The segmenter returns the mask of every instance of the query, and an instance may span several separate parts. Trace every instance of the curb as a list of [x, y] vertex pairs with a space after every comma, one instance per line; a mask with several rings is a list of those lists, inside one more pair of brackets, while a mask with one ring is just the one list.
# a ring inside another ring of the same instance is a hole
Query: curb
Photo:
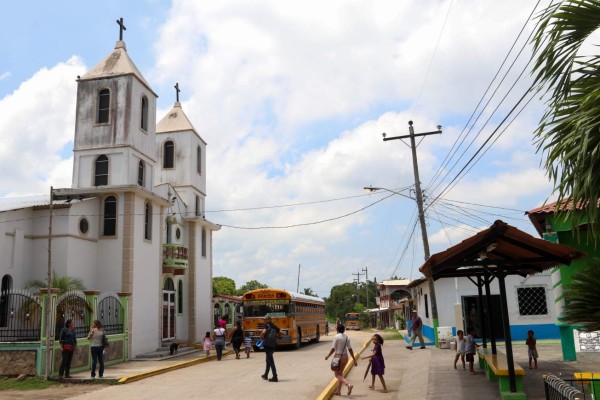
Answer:
[[[165, 373], [171, 371], [202, 363], [216, 359], [216, 355], [211, 356], [188, 361], [149, 371], [137, 374], [126, 376], [119, 379], [116, 383], [124, 384], [137, 381], [146, 378]], [[223, 356], [225, 356], [234, 353], [231, 351], [226, 351], [228, 352], [223, 352]]]
[[[338, 382], [336, 378], [333, 378], [330, 382], [316, 399], [317, 400], [327, 400], [331, 398], [336, 388]], [[364, 350], [368, 347], [372, 340], [370, 337], [362, 346], [360, 350], [356, 354], [355, 352], [355, 357], [358, 359]], [[344, 371], [343, 372], [343, 376], [346, 377], [349, 373], [352, 368], [353, 368], [354, 364], [349, 361]]]

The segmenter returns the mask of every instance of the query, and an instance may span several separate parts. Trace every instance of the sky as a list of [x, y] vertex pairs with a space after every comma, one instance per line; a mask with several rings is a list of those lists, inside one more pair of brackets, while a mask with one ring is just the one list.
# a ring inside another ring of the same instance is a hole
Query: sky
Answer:
[[[534, 132], [545, 108], [537, 95], [524, 96], [532, 81], [528, 37], [536, 22], [529, 19], [536, 2], [506, 1], [259, 1], [154, 0], [86, 2], [56, 0], [52, 2], [24, 0], [3, 8], [0, 49], [0, 192], [4, 202], [18, 203], [21, 197], [49, 193], [49, 187], [71, 187], [76, 75], [82, 75], [111, 52], [120, 32], [115, 20], [123, 16], [127, 30], [123, 33], [128, 53], [158, 96], [158, 121], [175, 103], [174, 82], [179, 83], [182, 108], [207, 144], [207, 219], [223, 226], [213, 237], [213, 275], [233, 278], [238, 287], [251, 280], [290, 290], [309, 288], [324, 298], [333, 286], [358, 280], [385, 280], [394, 276], [417, 279], [424, 257], [414, 192], [413, 165], [409, 140], [383, 141], [382, 132], [389, 138], [409, 134], [409, 121], [414, 121], [415, 133], [432, 132], [441, 124], [443, 133], [417, 138], [417, 153], [421, 186], [424, 190], [428, 238], [432, 254], [450, 247], [500, 219], [530, 233], [535, 231], [523, 212], [544, 204], [553, 189], [542, 166], [543, 154], [537, 151]], [[371, 194], [362, 189], [367, 186], [384, 188]], [[536, 13], [548, 3], [540, 2]]]

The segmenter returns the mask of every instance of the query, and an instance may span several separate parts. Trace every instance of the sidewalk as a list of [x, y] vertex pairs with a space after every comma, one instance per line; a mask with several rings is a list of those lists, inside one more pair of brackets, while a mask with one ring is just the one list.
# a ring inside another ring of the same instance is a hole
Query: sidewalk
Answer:
[[[91, 378], [89, 370], [73, 373], [72, 378], [65, 381], [75, 383], [128, 383], [174, 370], [212, 360], [216, 360], [216, 353], [212, 349], [211, 354], [208, 358], [203, 351], [197, 350], [183, 354], [152, 359], [134, 360], [127, 361], [127, 362], [105, 367], [104, 376], [102, 379], [96, 378]], [[223, 357], [234, 352], [233, 351], [225, 349], [223, 353]]]
[[[454, 370], [453, 365], [455, 351], [447, 349], [438, 349], [429, 345], [425, 350], [416, 347], [412, 351], [405, 348], [406, 343], [402, 340], [389, 340], [384, 343], [383, 350], [386, 366], [384, 377], [388, 388], [388, 394], [379, 393], [382, 387], [378, 377], [375, 382], [375, 393], [368, 389], [371, 379], [370, 373], [363, 382], [367, 362], [359, 359], [359, 364], [350, 371], [347, 377], [354, 386], [352, 397], [359, 397], [390, 399], [462, 400], [475, 397], [479, 400], [495, 400], [500, 398], [498, 383], [486, 380], [484, 371], [478, 369], [478, 362], [474, 363], [478, 374], [473, 376], [464, 371], [459, 359], [458, 370]], [[563, 362], [560, 343], [537, 343], [540, 356], [538, 360], [539, 369], [528, 370], [527, 347], [521, 342], [514, 342], [513, 346], [514, 360], [527, 371], [523, 381], [524, 390], [528, 399], [545, 399], [543, 374], [550, 373], [568, 378], [576, 371], [600, 371], [600, 362]], [[370, 354], [371, 344], [363, 352], [363, 356]], [[505, 352], [504, 345], [499, 345], [498, 350]]]

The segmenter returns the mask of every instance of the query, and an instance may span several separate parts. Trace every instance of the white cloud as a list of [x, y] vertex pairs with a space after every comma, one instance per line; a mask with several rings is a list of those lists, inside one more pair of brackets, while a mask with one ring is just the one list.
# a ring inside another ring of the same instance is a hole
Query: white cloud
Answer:
[[1, 74], [0, 75], [0, 80], [3, 80], [11, 76], [12, 75], [10, 71], [7, 71]]
[[60, 155], [73, 139], [76, 92], [76, 76], [83, 73], [84, 67], [78, 56], [72, 58], [51, 68], [43, 68], [22, 84], [11, 94], [0, 100], [0, 134], [2, 141], [0, 148], [0, 185], [3, 189], [4, 194], [17, 195], [46, 193], [50, 184], [70, 182], [71, 170]]

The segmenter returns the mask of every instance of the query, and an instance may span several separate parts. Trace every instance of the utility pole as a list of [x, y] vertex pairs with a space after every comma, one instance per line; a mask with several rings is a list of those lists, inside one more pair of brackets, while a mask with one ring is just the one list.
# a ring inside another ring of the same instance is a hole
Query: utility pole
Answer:
[[49, 218], [48, 233], [48, 249], [47, 272], [47, 282], [45, 302], [45, 330], [46, 338], [45, 342], [46, 348], [45, 377], [47, 381], [51, 375], [52, 349], [52, 338], [50, 330], [51, 330], [51, 303], [52, 273], [52, 253], [51, 249], [52, 241], [53, 205], [54, 193], [52, 185], [50, 191]]
[[369, 306], [369, 297], [368, 284], [369, 286], [368, 279], [368, 267], [364, 266], [366, 267], [361, 270], [365, 273], [366, 291], [366, 307], [368, 310]]
[[358, 270], [357, 273], [353, 273], [352, 275], [356, 275], [357, 276], [354, 280], [354, 281], [356, 285], [356, 291], [357, 303], [358, 301], [358, 286], [360, 282], [360, 276], [365, 274], [359, 272]]
[[300, 274], [301, 264], [299, 264], [298, 269], [297, 286], [297, 291], [295, 292], [299, 293], [299, 286]]
[[[423, 196], [420, 184], [415, 137], [420, 136], [426, 136], [442, 133], [441, 125], [437, 125], [437, 131], [414, 134], [413, 121], [409, 121], [409, 135], [399, 136], [386, 138], [386, 133], [383, 134], [383, 141], [410, 138], [413, 162], [416, 198], [417, 203], [422, 236], [425, 260], [427, 260], [430, 256], [430, 252], [423, 205]], [[435, 346], [439, 346], [438, 334], [437, 329], [439, 327], [439, 323], [434, 281], [432, 277], [428, 277], [428, 281], [432, 315]]]

